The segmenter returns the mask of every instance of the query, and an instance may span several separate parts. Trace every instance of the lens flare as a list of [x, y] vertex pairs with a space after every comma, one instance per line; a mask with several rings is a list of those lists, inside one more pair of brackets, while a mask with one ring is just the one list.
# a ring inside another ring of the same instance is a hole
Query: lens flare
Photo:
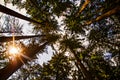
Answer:
[[18, 55], [19, 53], [19, 49], [18, 48], [14, 46], [10, 46], [9, 49], [9, 54], [12, 55]]

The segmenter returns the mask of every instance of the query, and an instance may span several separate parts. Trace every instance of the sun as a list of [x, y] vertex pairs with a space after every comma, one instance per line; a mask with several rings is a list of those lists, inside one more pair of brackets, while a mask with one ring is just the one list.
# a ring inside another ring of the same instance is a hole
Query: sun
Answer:
[[20, 51], [20, 49], [14, 46], [10, 46], [8, 52], [9, 50], [9, 54], [12, 56], [14, 56], [19, 55]]
[[18, 49], [16, 47], [12, 47], [9, 49], [9, 53], [12, 54], [17, 54], [18, 53]]

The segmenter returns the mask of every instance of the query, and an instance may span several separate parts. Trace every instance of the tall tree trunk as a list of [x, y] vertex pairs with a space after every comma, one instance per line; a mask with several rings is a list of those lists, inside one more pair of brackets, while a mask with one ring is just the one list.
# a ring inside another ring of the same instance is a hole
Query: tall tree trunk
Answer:
[[93, 80], [92, 77], [92, 76], [87, 70], [83, 64], [82, 65], [81, 61], [75, 51], [71, 49], [71, 53], [72, 52], [74, 56], [77, 61], [77, 63], [80, 67], [82, 72], [85, 77], [86, 80]]
[[[15, 36], [14, 35], [15, 39], [15, 40], [26, 39], [36, 37], [42, 37], [46, 35], [32, 35], [30, 36]], [[5, 42], [12, 41], [13, 37], [13, 36], [4, 36], [0, 36], [0, 42]]]
[[85, 1], [80, 9], [77, 14], [76, 17], [79, 16], [79, 15], [87, 6], [90, 2], [90, 0], [85, 0]]
[[37, 23], [38, 24], [42, 24], [39, 22], [34, 20], [23, 15], [8, 8], [4, 6], [3, 7], [0, 3], [0, 12], [2, 12], [9, 15], [20, 18], [21, 19], [31, 22]]
[[96, 19], [86, 22], [87, 25], [89, 25], [93, 23], [101, 20], [114, 14], [120, 11], [120, 6], [119, 5], [114, 8], [105, 13], [100, 16], [99, 15]]
[[[11, 61], [7, 66], [0, 70], [0, 80], [5, 80], [8, 79], [16, 71], [23, 65], [23, 62], [26, 63], [29, 60], [22, 56], [20, 56], [20, 58], [19, 57], [16, 57], [16, 59]], [[29, 51], [28, 50], [25, 52], [26, 54], [24, 54], [25, 56], [32, 58], [36, 54], [41, 50], [48, 44], [48, 42], [44, 43], [43, 45], [40, 46], [37, 46], [35, 45], [34, 48], [33, 47], [31, 51]], [[21, 59], [20, 59], [21, 58]], [[22, 60], [22, 61], [21, 61]]]
[[[83, 73], [80, 68], [79, 64], [75, 61], [75, 64], [78, 70], [78, 74], [80, 74], [82, 73], [82, 74], [84, 78], [84, 80], [85, 80], [86, 77], [85, 76]], [[81, 76], [78, 75], [78, 79], [80, 80], [79, 77]]]

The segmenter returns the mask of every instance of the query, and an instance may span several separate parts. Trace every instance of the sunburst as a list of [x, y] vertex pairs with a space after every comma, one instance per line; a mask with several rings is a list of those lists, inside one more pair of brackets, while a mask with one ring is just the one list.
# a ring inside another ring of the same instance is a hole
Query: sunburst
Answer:
[[9, 55], [14, 56], [19, 55], [20, 51], [21, 50], [17, 47], [13, 46], [9, 46], [8, 53], [9, 51]]

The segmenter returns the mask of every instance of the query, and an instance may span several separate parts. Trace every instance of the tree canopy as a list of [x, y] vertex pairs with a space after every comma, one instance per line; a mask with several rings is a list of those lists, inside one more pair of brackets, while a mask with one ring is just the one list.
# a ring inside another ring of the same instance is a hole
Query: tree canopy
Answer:
[[[0, 80], [5, 80], [9, 78], [17, 80], [54, 80], [119, 80], [120, 76], [120, 52], [119, 54], [120, 49], [119, 44], [120, 46], [120, 4], [119, 6], [120, 0], [64, 0], [10, 0], [4, 0], [5, 4], [12, 4], [20, 9], [25, 9], [27, 14], [31, 16], [29, 18], [13, 11], [9, 12], [7, 11], [11, 10], [1, 5], [0, 6], [0, 11], [13, 16], [29, 21], [34, 27], [33, 31], [35, 34], [35, 36], [15, 36], [16, 40], [15, 41], [17, 45], [21, 46], [22, 50], [21, 55], [17, 57], [13, 60], [9, 60], [4, 66], [0, 64], [1, 69], [0, 70]], [[48, 62], [43, 64], [44, 65], [39, 65], [39, 62], [36, 63], [34, 60], [35, 56], [41, 53], [47, 53], [49, 54], [48, 50], [48, 46], [50, 46], [53, 52], [52, 58]], [[0, 59], [4, 60], [7, 59], [6, 55], [7, 51], [7, 47], [11, 42], [10, 37], [4, 37], [2, 36], [0, 40]], [[5, 26], [7, 31], [10, 26], [8, 19]], [[26, 40], [20, 41], [22, 39], [29, 39], [27, 44], [23, 42]], [[3, 33], [5, 31], [4, 29], [0, 31]], [[11, 76], [15, 72], [16, 76]], [[19, 27], [20, 25], [16, 28], [16, 32]], [[12, 24], [16, 25], [13, 22]], [[0, 27], [2, 27], [1, 25], [0, 23]], [[31, 61], [29, 60], [34, 59]]]

